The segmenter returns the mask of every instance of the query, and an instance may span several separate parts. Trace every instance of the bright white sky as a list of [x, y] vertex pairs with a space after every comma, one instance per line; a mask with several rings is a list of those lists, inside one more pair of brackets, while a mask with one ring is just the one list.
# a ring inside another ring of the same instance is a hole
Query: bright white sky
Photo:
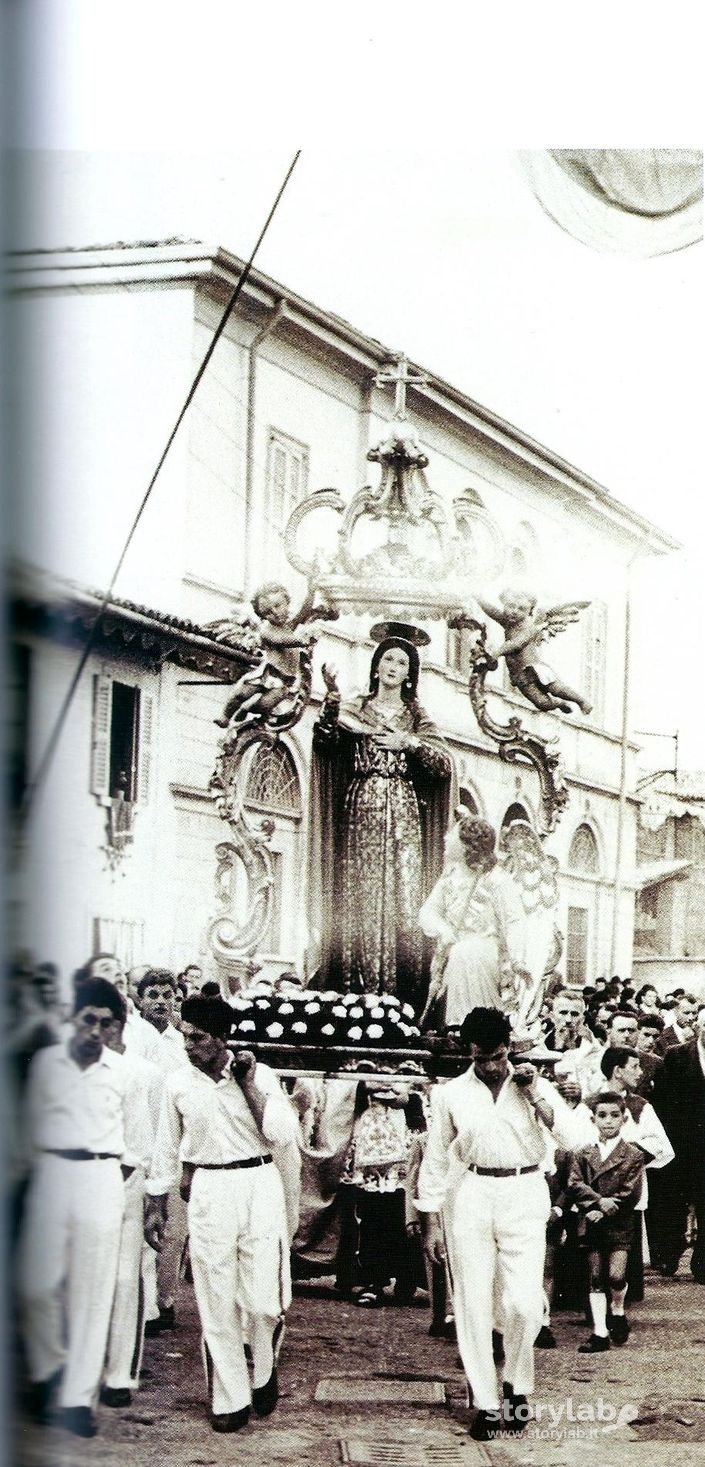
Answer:
[[[703, 128], [694, 125], [693, 98], [701, 94], [694, 39], [677, 5], [670, 10], [671, 29], [637, 30], [598, 2], [578, 39], [566, 33], [565, 6], [544, 5], [540, 32], [534, 7], [504, 5], [494, 23], [456, 5], [435, 5], [431, 32], [427, 6], [360, 4], [336, 16], [332, 6], [261, 4], [251, 19], [230, 3], [103, 5], [92, 0], [29, 0], [23, 12], [26, 63], [15, 68], [26, 105], [15, 107], [13, 143], [36, 150], [30, 198], [15, 217], [13, 244], [28, 248], [188, 235], [248, 255], [297, 145], [303, 153], [257, 262], [258, 268], [449, 380], [602, 482], [610, 491], [685, 543], [685, 552], [636, 573], [633, 727], [682, 731], [682, 763], [704, 767], [698, 728], [703, 699], [690, 666], [691, 648], [705, 622], [701, 438], [705, 309], [703, 245], [644, 262], [594, 253], [559, 230], [540, 210], [518, 168], [516, 146], [698, 145]], [[671, 746], [648, 743], [653, 764], [671, 764]], [[671, 92], [651, 83], [673, 76]]]

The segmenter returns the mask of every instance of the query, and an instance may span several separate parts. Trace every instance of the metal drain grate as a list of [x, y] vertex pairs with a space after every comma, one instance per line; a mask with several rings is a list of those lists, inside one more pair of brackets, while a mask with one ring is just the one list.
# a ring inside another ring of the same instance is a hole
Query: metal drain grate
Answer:
[[319, 1380], [314, 1398], [318, 1403], [360, 1404], [444, 1405], [446, 1397], [444, 1384], [438, 1381], [385, 1379], [368, 1379], [345, 1377], [332, 1377]]
[[465, 1445], [452, 1442], [424, 1443], [409, 1443], [370, 1441], [362, 1439], [342, 1439], [339, 1444], [341, 1451], [341, 1463], [357, 1467], [471, 1467], [472, 1458]]

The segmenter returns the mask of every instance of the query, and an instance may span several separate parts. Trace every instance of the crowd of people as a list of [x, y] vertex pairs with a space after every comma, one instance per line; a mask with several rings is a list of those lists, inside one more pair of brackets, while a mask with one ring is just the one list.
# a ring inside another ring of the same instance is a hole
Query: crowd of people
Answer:
[[[579, 1349], [594, 1355], [627, 1343], [631, 1327], [626, 1305], [643, 1297], [645, 1260], [671, 1278], [690, 1243], [692, 1278], [705, 1284], [705, 1004], [681, 989], [666, 996], [612, 977], [578, 989], [555, 981], [546, 996], [540, 1041], [519, 1047], [501, 1010], [476, 1005], [455, 1028], [464, 1073], [431, 1083], [419, 1076], [280, 1077], [248, 1049], [228, 1047], [234, 1009], [195, 963], [180, 974], [147, 965], [126, 972], [116, 955], [99, 952], [74, 974], [70, 1003], [65, 1004], [56, 967], [22, 957], [13, 965], [7, 1051], [14, 1122], [11, 1213], [28, 1408], [39, 1423], [57, 1420], [79, 1437], [96, 1434], [98, 1406], [125, 1408], [139, 1388], [144, 1341], [180, 1327], [180, 1293], [192, 1279], [202, 1336], [210, 1426], [232, 1433], [277, 1407], [279, 1358], [293, 1275], [335, 1274], [337, 1291], [363, 1309], [410, 1303], [419, 1289], [428, 1289], [431, 1335], [456, 1339], [475, 1411], [471, 1431], [478, 1440], [522, 1430], [530, 1413], [535, 1348], [556, 1348], [552, 1309], [586, 1310], [591, 1330]], [[272, 983], [254, 977], [250, 996], [302, 991], [302, 979], [288, 972]]]

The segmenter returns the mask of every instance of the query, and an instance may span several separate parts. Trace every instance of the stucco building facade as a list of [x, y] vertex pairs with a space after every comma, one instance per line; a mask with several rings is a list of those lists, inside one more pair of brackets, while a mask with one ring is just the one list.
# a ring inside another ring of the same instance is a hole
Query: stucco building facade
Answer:
[[[305, 588], [286, 560], [281, 535], [289, 513], [306, 493], [334, 485], [347, 498], [378, 473], [366, 457], [392, 417], [393, 397], [374, 378], [395, 353], [330, 313], [253, 271], [225, 330], [151, 496], [77, 687], [55, 756], [18, 841], [12, 895], [17, 938], [68, 970], [99, 948], [116, 947], [127, 962], [209, 963], [206, 934], [214, 903], [215, 847], [224, 832], [208, 791], [219, 713], [238, 662], [215, 642], [206, 626], [246, 603], [259, 582], [281, 577], [296, 600]], [[12, 539], [21, 570], [16, 591], [15, 724], [18, 748], [17, 793], [32, 778], [150, 475], [243, 266], [227, 251], [180, 243], [14, 256], [12, 307], [25, 348], [16, 404], [21, 419], [31, 396], [41, 429], [22, 448], [22, 492]], [[538, 713], [511, 689], [501, 669], [488, 682], [500, 718], [519, 715], [526, 726], [560, 739], [571, 803], [546, 844], [560, 862], [564, 971], [574, 981], [632, 968], [637, 822], [635, 746], [623, 724], [627, 568], [635, 553], [666, 554], [676, 543], [573, 467], [426, 369], [407, 397], [434, 489], [449, 499], [470, 491], [502, 549], [502, 567], [488, 593], [515, 582], [532, 586], [544, 604], [584, 598], [591, 608], [551, 646], [551, 662], [594, 703], [590, 717]], [[370, 654], [369, 623], [358, 617], [326, 625], [314, 657], [314, 697], [302, 721], [273, 751], [254, 754], [248, 777], [248, 806], [272, 820], [277, 900], [260, 960], [273, 969], [302, 963], [310, 943], [305, 901], [307, 794], [312, 723], [322, 694], [321, 661], [333, 660], [344, 691], [364, 688]], [[467, 657], [462, 635], [434, 622], [423, 660], [423, 702], [452, 745], [462, 797], [497, 827], [518, 813], [538, 822], [538, 778], [531, 768], [506, 765], [476, 725], [467, 693]], [[131, 839], [111, 844], [105, 822], [127, 820]]]

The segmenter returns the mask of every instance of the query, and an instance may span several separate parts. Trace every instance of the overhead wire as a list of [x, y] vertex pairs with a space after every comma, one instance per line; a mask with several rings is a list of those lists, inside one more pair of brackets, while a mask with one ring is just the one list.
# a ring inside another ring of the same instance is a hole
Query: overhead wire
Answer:
[[19, 813], [20, 830], [26, 823], [45, 782], [76, 692], [95, 641], [102, 618], [111, 603], [116, 582], [137, 529], [165, 461], [239, 297], [246, 283], [258, 252], [300, 156], [300, 149], [295, 153], [245, 266], [229, 299], [195, 376], [144, 493], [84, 644], [79, 659], [56, 717], [35, 775], [27, 787]]

